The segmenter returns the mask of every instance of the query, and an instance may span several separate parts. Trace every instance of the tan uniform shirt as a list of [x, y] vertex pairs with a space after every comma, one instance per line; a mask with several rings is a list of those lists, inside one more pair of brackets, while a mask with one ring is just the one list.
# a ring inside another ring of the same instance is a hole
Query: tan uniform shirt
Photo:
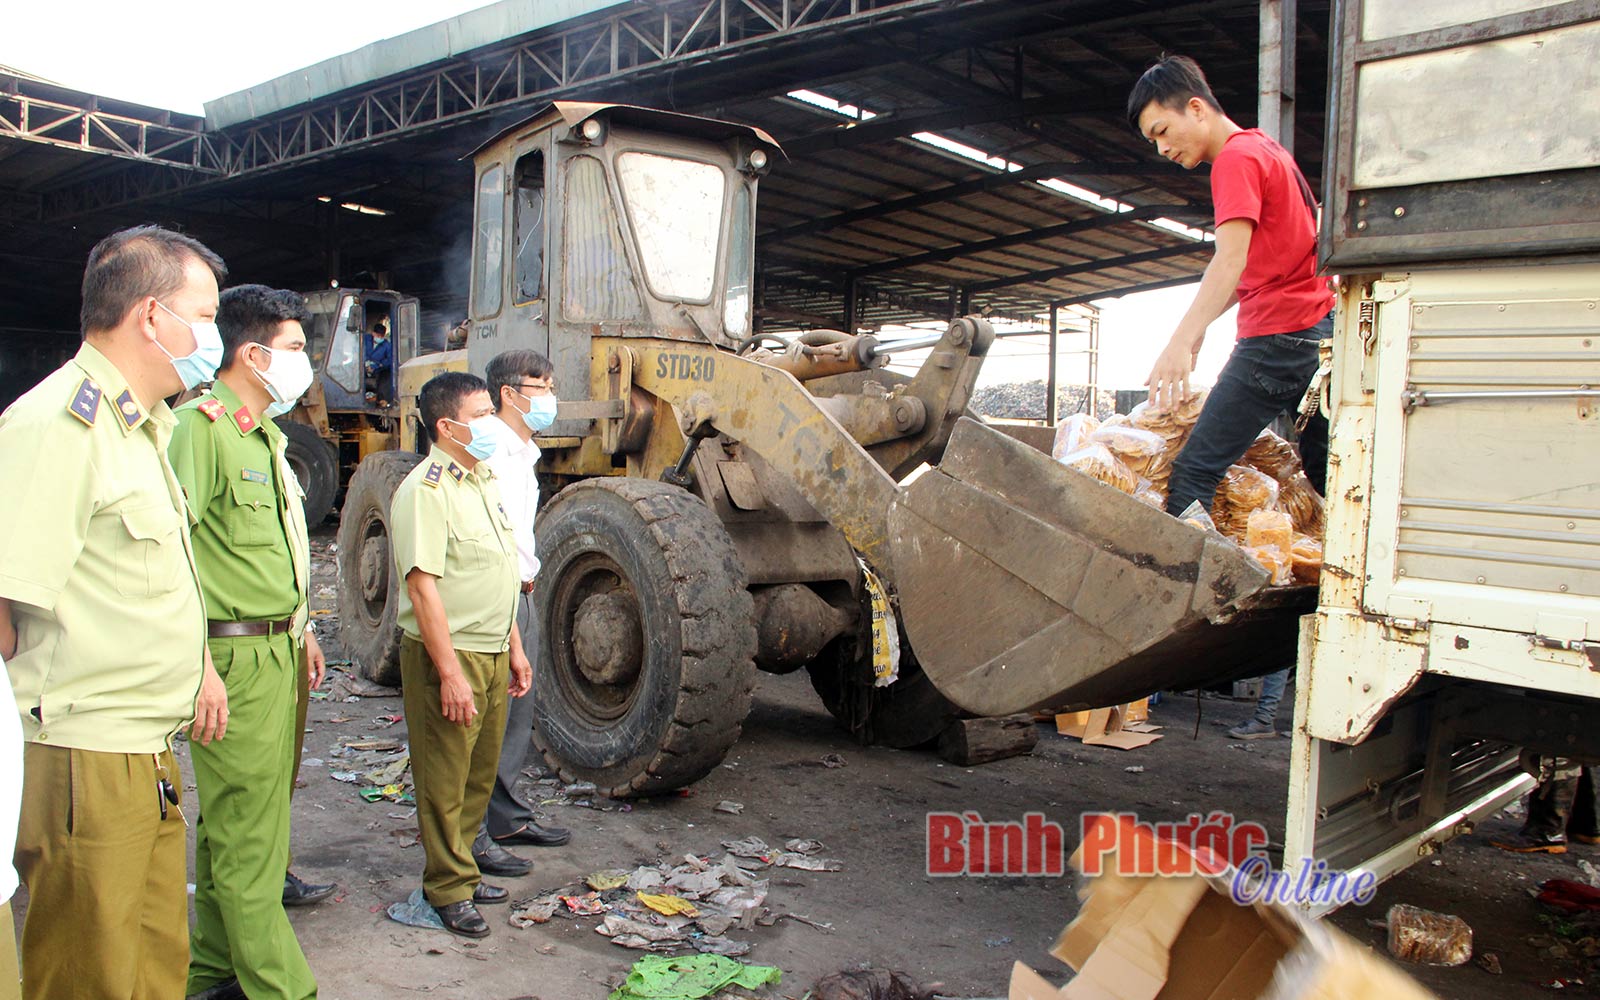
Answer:
[[176, 420], [163, 402], [146, 414], [116, 367], [87, 342], [72, 361], [50, 375], [0, 416], [0, 474], [10, 486], [0, 493], [0, 596], [10, 600], [18, 634], [17, 653], [7, 662], [26, 740], [99, 752], [140, 753], [160, 751], [192, 713], [203, 670], [205, 614], [187, 528], [185, 503], [165, 451]]
[[392, 552], [400, 579], [398, 622], [404, 633], [421, 642], [422, 637], [404, 579], [413, 568], [435, 577], [449, 624], [454, 648], [476, 652], [499, 653], [507, 650], [520, 584], [515, 536], [488, 464], [480, 460], [470, 473], [435, 446], [425, 460], [402, 481], [393, 498], [390, 524]]

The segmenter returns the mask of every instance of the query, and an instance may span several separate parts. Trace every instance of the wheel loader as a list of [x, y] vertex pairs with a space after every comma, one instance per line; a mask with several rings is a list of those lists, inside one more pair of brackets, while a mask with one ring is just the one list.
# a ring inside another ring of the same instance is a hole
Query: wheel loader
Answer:
[[[967, 409], [994, 332], [982, 318], [964, 317], [923, 341], [882, 342], [854, 331], [811, 331], [788, 339], [752, 332], [757, 183], [784, 154], [760, 128], [624, 105], [559, 103], [491, 138], [471, 155], [476, 179], [468, 346], [413, 360], [401, 368], [401, 450], [366, 457], [352, 478], [340, 520], [338, 609], [345, 646], [366, 677], [397, 684], [396, 580], [387, 539], [390, 497], [427, 447], [415, 414], [419, 386], [442, 369], [480, 372], [505, 349], [534, 348], [552, 359], [560, 402], [556, 423], [538, 438], [543, 501], [535, 530], [542, 567], [534, 588], [542, 644], [535, 669], [535, 743], [554, 770], [615, 796], [655, 795], [692, 783], [717, 766], [739, 735], [757, 672], [807, 671], [826, 708], [859, 738], [904, 747], [926, 743], [962, 712], [993, 716], [1038, 707], [1107, 705], [1164, 689], [1259, 674], [1293, 662], [1297, 617], [1315, 604], [1312, 588], [1267, 589], [1267, 573], [1234, 545], [1054, 462], [1031, 429], [988, 426]], [[930, 350], [915, 376], [890, 373], [887, 358], [915, 347]]]

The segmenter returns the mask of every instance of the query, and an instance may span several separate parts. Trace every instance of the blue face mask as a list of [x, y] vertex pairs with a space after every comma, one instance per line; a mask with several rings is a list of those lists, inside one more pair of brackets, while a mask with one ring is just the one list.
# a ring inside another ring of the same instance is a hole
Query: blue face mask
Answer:
[[556, 416], [558, 399], [552, 394], [539, 396], [530, 396], [519, 392], [529, 403], [530, 409], [522, 414], [523, 421], [533, 432], [537, 433], [550, 427]]
[[461, 446], [474, 458], [483, 461], [492, 458], [500, 447], [500, 438], [497, 430], [498, 418], [487, 416], [473, 420], [469, 424], [445, 418], [451, 423], [466, 427], [471, 431], [471, 439]]
[[166, 354], [180, 377], [186, 389], [193, 389], [202, 384], [213, 380], [224, 354], [224, 347], [216, 322], [186, 321], [168, 307], [157, 300], [157, 305], [191, 329], [196, 341], [196, 348], [192, 353], [183, 357], [176, 357], [157, 341], [156, 346]]

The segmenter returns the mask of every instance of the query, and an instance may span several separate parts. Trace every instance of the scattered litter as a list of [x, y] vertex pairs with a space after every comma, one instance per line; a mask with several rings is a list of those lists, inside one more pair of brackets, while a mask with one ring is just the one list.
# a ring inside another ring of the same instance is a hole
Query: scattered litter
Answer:
[[1565, 879], [1551, 879], [1542, 883], [1536, 897], [1540, 903], [1569, 915], [1600, 911], [1600, 889], [1594, 886]]
[[585, 878], [585, 884], [597, 891], [605, 891], [618, 888], [626, 884], [631, 874], [627, 871], [615, 870], [611, 871], [594, 872]]
[[1013, 939], [1008, 936], [994, 938], [985, 940], [984, 945], [987, 948], [995, 948], [1004, 946], [1013, 943]]
[[784, 847], [786, 851], [806, 855], [818, 854], [825, 848], [821, 841], [797, 838], [785, 841]]
[[1163, 737], [1155, 731], [1161, 727], [1144, 723], [1132, 723], [1126, 717], [1126, 705], [1058, 714], [1055, 718], [1058, 733], [1079, 740], [1086, 746], [1107, 746], [1126, 751], [1141, 748]]
[[606, 915], [595, 929], [597, 933], [612, 939], [613, 944], [643, 950], [649, 950], [665, 945], [668, 949], [681, 943], [680, 935], [669, 927], [631, 919], [614, 913]]
[[1564, 977], [1541, 981], [1540, 986], [1545, 989], [1558, 990], [1584, 985], [1584, 980], [1580, 978], [1568, 978]]
[[1421, 964], [1444, 966], [1459, 966], [1468, 961], [1472, 954], [1472, 930], [1460, 917], [1434, 912], [1403, 904], [1396, 904], [1389, 908], [1386, 921], [1388, 930], [1387, 944], [1390, 954], [1401, 960]]
[[370, 786], [361, 788], [359, 794], [362, 799], [368, 802], [387, 801], [410, 805], [415, 805], [415, 798], [411, 791], [396, 783], [392, 783], [384, 786]]
[[303, 758], [301, 762], [303, 767], [319, 767], [324, 766], [324, 761], [320, 758], [311, 757], [313, 758]]
[[714, 811], [736, 815], [741, 814], [745, 808], [743, 803], [730, 800], [722, 800], [715, 805]]
[[422, 888], [414, 889], [406, 901], [393, 903], [386, 910], [389, 918], [407, 926], [445, 931], [443, 923], [434, 908], [427, 902]]
[[576, 782], [563, 787], [561, 791], [562, 794], [570, 797], [575, 796], [592, 796], [598, 794], [597, 786], [592, 782]]
[[671, 895], [655, 895], [642, 893], [637, 894], [638, 900], [650, 909], [667, 916], [681, 914], [691, 917], [699, 916], [699, 910], [690, 902], [680, 897]]
[[1239, 750], [1245, 752], [1255, 752], [1255, 746], [1251, 743], [1240, 742], [1240, 743], [1229, 744], [1227, 748], [1233, 750]]
[[347, 783], [356, 784], [361, 783], [361, 777], [357, 772], [343, 771], [330, 771], [329, 776], [334, 780]]
[[605, 912], [605, 906], [596, 892], [590, 892], [579, 896], [564, 895], [559, 897], [560, 901], [565, 904], [572, 913], [584, 915], [597, 915]]
[[816, 981], [809, 993], [813, 1000], [933, 1000], [935, 987], [925, 988], [918, 985], [907, 973], [882, 969], [848, 970], [826, 976]]
[[736, 986], [751, 990], [781, 983], [781, 971], [775, 967], [746, 965], [715, 953], [673, 958], [647, 955], [634, 964], [622, 986], [610, 994], [608, 1000], [699, 1000], [713, 995], [730, 986]]
[[509, 922], [514, 927], [522, 928], [548, 922], [562, 902], [558, 896], [547, 896], [541, 898], [517, 904], [510, 913]]
[[1590, 886], [1600, 888], [1600, 869], [1588, 861], [1580, 858], [1577, 862], [1577, 866]]
[[381, 715], [374, 717], [371, 723], [371, 728], [386, 728], [403, 721], [403, 716], [398, 714], [390, 714], [388, 715]]
[[701, 953], [735, 958], [748, 954], [751, 950], [751, 944], [747, 942], [735, 941], [724, 937], [707, 935], [694, 940], [693, 947]]
[[830, 769], [843, 767], [847, 766], [847, 762], [843, 756], [837, 753], [829, 753], [822, 756], [820, 760], [823, 766]]
[[1134, 765], [1123, 768], [1125, 772], [1135, 774], [1144, 773], [1145, 767], [1141, 765]]
[[1474, 963], [1491, 975], [1502, 975], [1503, 971], [1499, 957], [1496, 953], [1484, 952], [1476, 956]]
[[720, 844], [731, 856], [756, 859], [766, 862], [770, 862], [771, 857], [775, 852], [760, 838], [751, 836], [737, 841], [724, 841]]
[[776, 854], [770, 861], [775, 866], [801, 870], [824, 872], [842, 871], [843, 867], [841, 860], [820, 858], [790, 852]]

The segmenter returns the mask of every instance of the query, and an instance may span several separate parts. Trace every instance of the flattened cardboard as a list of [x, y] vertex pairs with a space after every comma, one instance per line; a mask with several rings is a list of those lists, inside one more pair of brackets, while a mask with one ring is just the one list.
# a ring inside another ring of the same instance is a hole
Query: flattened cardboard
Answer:
[[1147, 745], [1162, 737], [1152, 731], [1158, 728], [1143, 724], [1137, 727], [1126, 726], [1122, 705], [1108, 708], [1061, 714], [1056, 717], [1058, 733], [1079, 739], [1086, 745], [1107, 746], [1123, 750], [1130, 750]]

